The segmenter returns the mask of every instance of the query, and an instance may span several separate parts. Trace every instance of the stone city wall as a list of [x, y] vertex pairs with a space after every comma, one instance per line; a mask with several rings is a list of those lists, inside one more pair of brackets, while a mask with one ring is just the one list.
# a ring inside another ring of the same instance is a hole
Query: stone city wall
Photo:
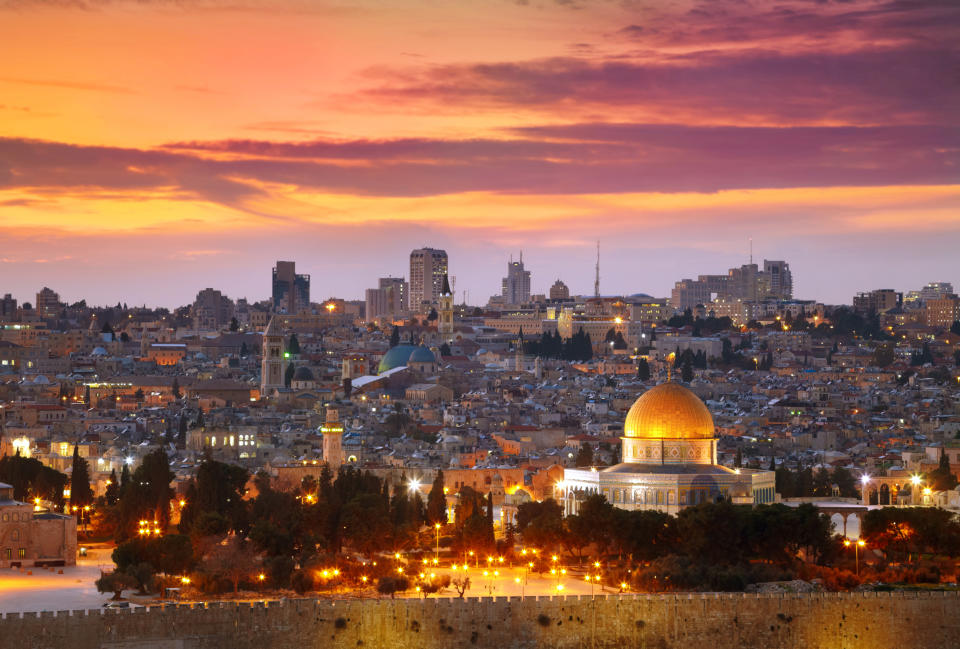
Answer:
[[634, 647], [656, 649], [700, 648], [719, 649], [761, 648], [808, 649], [938, 649], [960, 646], [960, 596], [957, 592], [908, 593], [808, 594], [783, 595], [723, 594], [639, 595], [577, 597], [362, 600], [290, 600], [249, 603], [217, 603], [129, 609], [9, 614], [0, 619], [0, 649], [299, 649], [304, 648], [363, 649], [543, 648], [578, 649]]

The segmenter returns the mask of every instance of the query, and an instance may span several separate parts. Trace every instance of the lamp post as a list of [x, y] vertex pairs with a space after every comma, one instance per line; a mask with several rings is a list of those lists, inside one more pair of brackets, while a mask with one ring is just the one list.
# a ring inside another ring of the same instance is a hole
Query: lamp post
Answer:
[[435, 522], [436, 538], [436, 543], [435, 558], [438, 562], [439, 552], [439, 542], [441, 525], [438, 521], [436, 524]]
[[849, 547], [853, 545], [855, 552], [855, 557], [856, 575], [859, 576], [859, 547], [865, 547], [865, 541], [862, 539], [858, 539], [854, 542], [846, 538], [843, 543], [845, 547]]

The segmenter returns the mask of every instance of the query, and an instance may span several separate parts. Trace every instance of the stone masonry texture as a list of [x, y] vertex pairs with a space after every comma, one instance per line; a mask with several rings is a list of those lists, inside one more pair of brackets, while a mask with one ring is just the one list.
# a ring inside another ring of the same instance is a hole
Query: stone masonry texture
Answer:
[[897, 593], [838, 593], [782, 595], [728, 594], [616, 595], [588, 597], [338, 600], [297, 599], [249, 603], [214, 603], [129, 609], [6, 614], [0, 621], [0, 649], [474, 649], [601, 649], [630, 647], [656, 649], [776, 649], [947, 649], [960, 646], [960, 592], [901, 592]]

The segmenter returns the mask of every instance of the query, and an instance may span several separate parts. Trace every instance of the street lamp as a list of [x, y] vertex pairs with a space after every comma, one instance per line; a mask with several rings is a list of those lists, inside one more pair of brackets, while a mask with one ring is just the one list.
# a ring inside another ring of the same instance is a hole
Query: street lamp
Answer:
[[866, 546], [864, 539], [857, 539], [856, 543], [846, 538], [843, 543], [845, 547], [853, 546], [855, 551], [855, 557], [856, 575], [859, 576], [859, 548]]
[[438, 521], [436, 524], [435, 522], [436, 538], [435, 563], [438, 562], [439, 552], [439, 542], [441, 525]]

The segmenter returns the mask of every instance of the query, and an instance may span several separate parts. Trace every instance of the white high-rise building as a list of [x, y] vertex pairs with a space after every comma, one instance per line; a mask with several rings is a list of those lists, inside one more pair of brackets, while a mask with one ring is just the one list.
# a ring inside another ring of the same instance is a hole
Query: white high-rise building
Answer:
[[522, 250], [519, 261], [509, 261], [507, 268], [507, 276], [502, 279], [501, 294], [506, 304], [513, 305], [523, 304], [529, 302], [530, 298], [530, 279], [531, 275], [530, 271], [525, 271], [522, 259]]
[[441, 294], [443, 278], [448, 273], [448, 254], [443, 250], [428, 248], [423, 248], [412, 251], [410, 255], [410, 286], [409, 309], [416, 311], [423, 311], [424, 304], [433, 305], [437, 303]]

